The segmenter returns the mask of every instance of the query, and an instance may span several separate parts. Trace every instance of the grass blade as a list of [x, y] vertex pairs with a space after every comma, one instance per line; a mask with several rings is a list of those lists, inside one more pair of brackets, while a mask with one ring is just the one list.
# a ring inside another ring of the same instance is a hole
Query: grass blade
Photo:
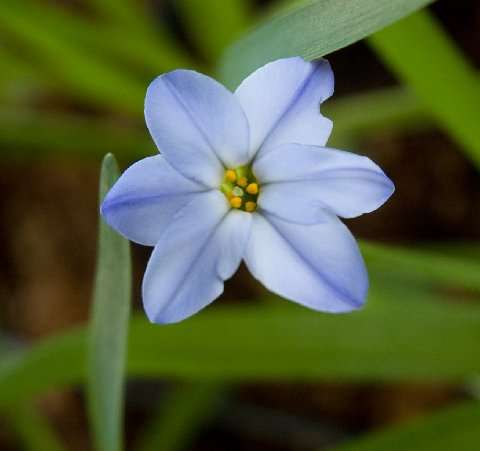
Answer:
[[480, 131], [477, 120], [480, 116], [480, 92], [475, 71], [432, 15], [425, 11], [421, 11], [372, 36], [369, 41], [373, 48], [398, 77], [412, 89], [424, 103], [430, 113], [438, 122], [464, 150], [466, 155], [480, 168]]
[[301, 56], [310, 60], [320, 57], [360, 40], [422, 7], [429, 4], [432, 0], [347, 0], [340, 2], [336, 0], [305, 0], [292, 10], [281, 14], [263, 23], [231, 47], [220, 65], [220, 76], [229, 88], [234, 88], [250, 73], [267, 62], [283, 57], [292, 56]]
[[18, 0], [15, 5], [17, 13], [32, 20], [41, 15], [42, 19], [42, 27], [49, 29], [51, 34], [59, 41], [66, 40], [88, 50], [89, 54], [93, 54], [104, 59], [116, 60], [126, 63], [124, 67], [130, 69], [129, 65], [133, 65], [143, 72], [147, 72], [152, 78], [162, 72], [179, 67], [190, 67], [194, 65], [192, 60], [180, 46], [160, 24], [156, 27], [154, 35], [147, 37], [135, 32], [129, 33], [129, 38], [125, 39], [125, 27], [83, 17], [59, 6], [50, 7], [31, 0]]
[[190, 35], [193, 41], [205, 58], [212, 62], [217, 61], [228, 45], [229, 45], [245, 31], [251, 22], [250, 0], [223, 0], [220, 2], [216, 0], [177, 0], [176, 5], [179, 10], [185, 25], [186, 30]]
[[115, 120], [70, 114], [62, 114], [23, 109], [1, 109], [0, 114], [0, 143], [2, 147], [2, 158], [20, 160], [24, 159], [35, 160], [41, 158], [55, 157], [59, 155], [94, 159], [98, 161], [99, 156], [103, 155], [106, 149], [112, 149], [121, 160], [130, 161], [156, 152], [155, 145], [143, 127], [127, 125]]
[[[480, 372], [478, 345], [480, 338], [480, 307], [473, 305], [452, 305], [439, 302], [414, 302], [396, 292], [397, 299], [382, 299], [373, 287], [367, 309], [348, 315], [330, 315], [311, 312], [278, 300], [278, 307], [222, 308], [218, 306], [187, 321], [176, 325], [160, 327], [149, 324], [143, 316], [132, 321], [130, 331], [127, 370], [131, 377], [173, 377], [193, 381], [213, 379], [226, 381], [287, 380], [307, 381], [321, 378], [349, 381], [462, 381]], [[77, 330], [45, 340], [25, 352], [4, 357], [0, 365], [0, 405], [15, 404], [49, 388], [82, 383], [85, 376], [84, 363], [86, 340], [85, 330]]]
[[479, 440], [480, 404], [477, 400], [462, 403], [426, 417], [413, 420], [404, 425], [394, 426], [383, 431], [376, 432], [345, 445], [334, 448], [330, 451], [422, 451], [428, 450], [443, 451], [471, 451], [477, 448]]
[[223, 386], [218, 384], [205, 382], [206, 383], [196, 383], [176, 388], [164, 399], [158, 411], [155, 415], [139, 444], [134, 448], [138, 451], [180, 451], [188, 448], [192, 442], [197, 431], [212, 418], [220, 406], [224, 393]]
[[2, 415], [6, 418], [8, 423], [17, 435], [24, 451], [66, 451], [66, 449], [57, 437], [47, 419], [39, 412], [35, 406], [27, 405], [19, 405], [14, 409], [2, 411]]
[[406, 280], [414, 278], [425, 283], [441, 286], [451, 286], [480, 291], [480, 263], [469, 258], [449, 255], [445, 252], [406, 248], [362, 241], [361, 249], [371, 273], [381, 273], [390, 272]]
[[[123, 417], [124, 377], [127, 348], [127, 339], [131, 299], [131, 268], [129, 242], [123, 238], [101, 221], [100, 227], [99, 246], [94, 299], [87, 353], [88, 366], [87, 392], [89, 413], [96, 449], [103, 451], [118, 451], [122, 449], [121, 426]], [[104, 158], [100, 180], [100, 201], [118, 177], [118, 168], [113, 156], [109, 154]]]
[[59, 82], [63, 83], [69, 89], [68, 94], [74, 93], [78, 100], [87, 100], [93, 105], [119, 109], [126, 112], [140, 114], [143, 110], [144, 88], [141, 83], [84, 51], [72, 42], [59, 39], [52, 34], [51, 30], [43, 27], [41, 21], [23, 14], [19, 8], [10, 2], [0, 2], [0, 26], [9, 34], [16, 37], [19, 41], [33, 52], [46, 70]]

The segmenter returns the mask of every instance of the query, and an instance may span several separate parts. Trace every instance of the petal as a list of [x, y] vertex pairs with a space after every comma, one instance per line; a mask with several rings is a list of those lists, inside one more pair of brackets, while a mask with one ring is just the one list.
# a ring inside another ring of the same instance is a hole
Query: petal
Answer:
[[217, 187], [223, 174], [223, 166], [234, 167], [244, 164], [248, 161], [248, 143], [249, 137], [248, 122], [242, 109], [234, 95], [215, 80], [194, 71], [177, 70], [158, 77], [151, 83], [147, 91], [145, 102], [145, 114], [147, 125], [154, 140], [161, 153], [165, 155], [169, 163], [185, 176], [211, 187]]
[[320, 114], [320, 104], [332, 95], [334, 86], [333, 74], [329, 63], [325, 60], [319, 60], [315, 62], [308, 62], [299, 57], [292, 57], [275, 61], [264, 66], [253, 73], [242, 82], [235, 92], [248, 118], [250, 127], [250, 156], [254, 156], [259, 148], [261, 154], [273, 146], [291, 142], [324, 146], [327, 141], [332, 129], [332, 122]]
[[352, 218], [379, 208], [394, 193], [394, 186], [392, 182], [376, 164], [366, 157], [343, 151], [326, 148], [291, 144], [278, 147], [255, 161], [253, 169], [262, 184], [262, 191], [258, 201], [260, 206], [266, 211], [292, 221], [308, 224], [320, 222], [324, 219], [324, 210], [328, 209], [341, 217]]
[[166, 323], [177, 322], [194, 314], [209, 304], [223, 292], [223, 281], [233, 275], [240, 263], [249, 234], [251, 218], [250, 214], [235, 210], [230, 210], [224, 195], [217, 191], [210, 191], [190, 203], [177, 215], [156, 246], [148, 264], [143, 283], [143, 301], [146, 312], [151, 321], [157, 323]]
[[143, 159], [129, 167], [122, 175], [107, 194], [101, 206], [101, 213], [108, 224], [128, 239], [141, 244], [153, 246], [159, 240], [160, 236], [172, 219], [175, 213], [194, 198], [204, 191], [205, 187], [186, 178], [180, 174], [167, 163], [163, 156], [158, 155]]
[[245, 261], [251, 273], [271, 291], [283, 297], [316, 310], [336, 313], [350, 311], [359, 307], [364, 303], [368, 288], [368, 276], [356, 242], [348, 230], [336, 216], [330, 215], [324, 223], [315, 225], [303, 225], [290, 223], [268, 215], [254, 214], [251, 234], [246, 248]]

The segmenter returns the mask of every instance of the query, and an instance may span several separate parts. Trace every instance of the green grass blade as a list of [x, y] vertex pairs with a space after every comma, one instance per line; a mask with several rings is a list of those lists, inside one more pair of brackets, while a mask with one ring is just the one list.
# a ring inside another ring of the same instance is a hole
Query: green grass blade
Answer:
[[[123, 418], [124, 378], [131, 297], [131, 268], [129, 243], [101, 220], [100, 226], [98, 256], [96, 275], [94, 300], [91, 318], [87, 355], [88, 365], [87, 393], [89, 413], [96, 449], [103, 451], [118, 451], [122, 449], [121, 427]], [[104, 158], [100, 179], [100, 202], [118, 177], [119, 172], [114, 157], [110, 154]]]
[[41, 14], [42, 20], [42, 27], [49, 29], [51, 34], [58, 40], [66, 40], [86, 49], [91, 54], [112, 60], [116, 60], [133, 65], [148, 73], [152, 78], [162, 72], [179, 67], [190, 67], [194, 65], [193, 61], [179, 45], [160, 24], [156, 27], [154, 35], [148, 36], [135, 32], [129, 33], [128, 39], [124, 39], [126, 32], [124, 27], [86, 18], [58, 6], [52, 7], [41, 5], [32, 0], [18, 0], [15, 5], [18, 14], [33, 20]]
[[221, 78], [230, 88], [234, 88], [252, 71], [266, 63], [281, 57], [294, 56], [301, 56], [309, 60], [318, 58], [355, 42], [394, 22], [431, 2], [431, 0], [346, 0], [341, 2], [334, 0], [309, 0], [303, 2], [293, 10], [283, 13], [261, 24], [249, 34], [232, 46], [221, 63], [220, 70]]
[[1, 414], [6, 419], [8, 424], [16, 434], [21, 444], [21, 449], [25, 451], [66, 451], [66, 449], [57, 437], [48, 421], [38, 410], [35, 406], [21, 404], [12, 409], [2, 411]]
[[471, 451], [477, 449], [480, 436], [480, 403], [476, 401], [462, 403], [425, 417], [412, 420], [406, 424], [394, 426], [353, 441], [345, 445], [333, 448], [331, 451], [423, 451], [429, 450], [442, 451]]
[[94, 105], [118, 109], [126, 112], [141, 114], [143, 110], [143, 101], [145, 89], [141, 83], [117, 69], [104, 63], [70, 41], [58, 39], [49, 29], [42, 26], [42, 22], [35, 18], [24, 15], [18, 7], [10, 2], [0, 2], [0, 25], [6, 33], [13, 36], [33, 53], [35, 57], [51, 75], [59, 82], [64, 84], [70, 94], [74, 94], [78, 100], [87, 101]]
[[397, 133], [405, 131], [413, 131], [428, 129], [434, 126], [434, 121], [416, 96], [408, 90], [400, 87], [382, 88], [363, 93], [355, 94], [330, 100], [322, 105], [322, 113], [333, 121], [334, 125], [332, 134], [328, 145], [341, 148], [355, 148], [361, 140], [370, 134], [379, 133]]
[[223, 386], [218, 384], [205, 382], [206, 383], [196, 383], [176, 388], [162, 402], [158, 411], [155, 415], [141, 440], [135, 448], [138, 451], [181, 451], [188, 448], [194, 440], [194, 436], [202, 426], [206, 424], [219, 409], [224, 393]]
[[369, 41], [373, 48], [400, 79], [409, 85], [424, 103], [430, 113], [437, 121], [464, 150], [466, 155], [480, 168], [480, 130], [478, 126], [480, 114], [480, 95], [476, 72], [431, 14], [426, 11], [421, 11], [372, 36]]
[[416, 279], [426, 283], [442, 286], [451, 286], [480, 291], [480, 264], [472, 259], [449, 255], [445, 252], [406, 248], [396, 246], [382, 245], [377, 243], [361, 242], [361, 249], [371, 273], [393, 273], [406, 279]]
[[[222, 308], [218, 306], [178, 325], [160, 327], [149, 324], [143, 316], [132, 321], [130, 331], [127, 370], [131, 377], [171, 377], [194, 381], [211, 379], [227, 381], [286, 380], [309, 381], [321, 378], [349, 381], [462, 381], [480, 372], [478, 345], [480, 338], [480, 307], [473, 305], [451, 305], [440, 302], [415, 302], [397, 293], [398, 299], [387, 300], [380, 297], [372, 286], [372, 292], [366, 309], [349, 315], [331, 315], [315, 313], [279, 300], [277, 308], [257, 307]], [[0, 405], [17, 403], [49, 388], [81, 383], [85, 378], [84, 362], [86, 343], [85, 330], [77, 330], [48, 339], [19, 354], [4, 357], [0, 365]]]
[[223, 0], [220, 2], [217, 0], [177, 0], [176, 5], [180, 12], [187, 32], [191, 37], [194, 43], [205, 58], [214, 63], [222, 54], [228, 45], [229, 45], [245, 31], [252, 21], [250, 0]]
[[134, 0], [85, 0], [106, 19], [112, 23], [116, 23], [125, 27], [131, 31], [142, 32], [146, 30], [150, 25], [150, 19], [145, 10], [140, 7], [138, 2]]
[[128, 126], [113, 120], [70, 114], [63, 114], [23, 109], [1, 109], [0, 114], [0, 144], [2, 148], [2, 159], [22, 160], [26, 159], [33, 160], [58, 156], [58, 155], [94, 159], [98, 161], [99, 157], [105, 153], [105, 149], [111, 149], [122, 161], [130, 161], [156, 152], [155, 145], [143, 127]]

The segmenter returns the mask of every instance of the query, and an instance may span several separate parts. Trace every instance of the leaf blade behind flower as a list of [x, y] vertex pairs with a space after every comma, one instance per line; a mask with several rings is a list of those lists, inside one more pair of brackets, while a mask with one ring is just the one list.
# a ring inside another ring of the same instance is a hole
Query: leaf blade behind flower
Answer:
[[[312, 312], [300, 307], [285, 306], [284, 301], [276, 299], [277, 307], [216, 307], [180, 324], [160, 327], [149, 324], [143, 317], [133, 319], [130, 329], [127, 371], [131, 377], [172, 377], [190, 381], [209, 380], [235, 381], [284, 380], [309, 381], [321, 378], [348, 381], [461, 381], [479, 372], [478, 345], [480, 338], [480, 308], [475, 305], [448, 305], [438, 294], [434, 302], [417, 302], [393, 291], [388, 294], [399, 299], [386, 299], [372, 287], [372, 295], [365, 309], [348, 315], [329, 315]], [[25, 352], [5, 356], [0, 363], [0, 405], [15, 404], [50, 388], [82, 383], [85, 377], [83, 361], [86, 350], [85, 330], [80, 329], [42, 341]]]
[[470, 451], [478, 447], [478, 427], [480, 416], [480, 403], [476, 401], [466, 401], [427, 416], [411, 420], [406, 423], [391, 427], [384, 430], [372, 433], [343, 445], [331, 449], [330, 451], [423, 451], [429, 449], [437, 451]]
[[422, 7], [427, 5], [434, 0], [310, 0], [301, 2], [298, 6], [263, 23], [234, 44], [227, 52], [220, 65], [220, 76], [227, 86], [234, 88], [251, 72], [268, 62], [279, 58], [291, 56], [301, 56], [309, 60], [318, 58], [360, 40]]
[[480, 93], [478, 86], [476, 72], [432, 14], [425, 11], [421, 11], [371, 36], [368, 41], [370, 45], [399, 79], [407, 84], [428, 109], [431, 115], [461, 147], [476, 166], [480, 168], [480, 133], [478, 125], [478, 119], [480, 115]]

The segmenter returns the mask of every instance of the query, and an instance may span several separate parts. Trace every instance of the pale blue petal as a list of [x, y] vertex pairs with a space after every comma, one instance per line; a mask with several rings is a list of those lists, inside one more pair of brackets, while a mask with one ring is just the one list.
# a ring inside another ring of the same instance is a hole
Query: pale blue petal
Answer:
[[347, 229], [335, 215], [329, 215], [325, 222], [315, 225], [303, 225], [290, 223], [274, 217], [255, 213], [253, 220], [251, 234], [246, 248], [245, 261], [252, 275], [271, 291], [285, 298], [316, 310], [335, 313], [351, 311], [362, 306], [366, 298], [368, 287], [368, 278], [364, 263], [355, 240]]
[[158, 77], [152, 82], [147, 91], [145, 102], [145, 116], [147, 125], [158, 148], [172, 166], [186, 176], [210, 187], [218, 187], [225, 166], [234, 167], [244, 164], [248, 161], [248, 146], [249, 136], [248, 123], [240, 104], [233, 94], [215, 80], [194, 71], [177, 70]]
[[292, 57], [275, 61], [264, 66], [253, 73], [242, 82], [235, 92], [248, 118], [250, 127], [250, 154], [253, 158], [258, 149], [260, 154], [265, 152], [272, 147], [280, 144], [293, 142], [321, 146], [325, 145], [332, 130], [332, 122], [320, 114], [320, 104], [333, 94], [334, 80], [332, 71], [329, 64], [325, 59], [314, 62], [308, 62], [299, 57]]
[[147, 315], [153, 323], [168, 323], [177, 322], [194, 314], [209, 304], [223, 292], [223, 282], [235, 272], [241, 261], [250, 230], [251, 214], [235, 210], [230, 210], [225, 196], [218, 191], [210, 191], [186, 206], [175, 218], [163, 235], [154, 250], [148, 264], [143, 283], [143, 302]]
[[153, 246], [159, 241], [160, 236], [172, 219], [175, 213], [187, 203], [204, 192], [205, 187], [184, 177], [169, 165], [161, 155], [143, 159], [129, 167], [122, 175], [107, 194], [101, 206], [101, 213], [108, 224], [128, 239], [141, 244]]
[[308, 224], [322, 222], [326, 208], [341, 217], [352, 218], [379, 208], [394, 193], [394, 186], [392, 182], [376, 164], [366, 157], [343, 151], [295, 144], [291, 144], [278, 147], [255, 161], [253, 169], [262, 184], [262, 190], [258, 201], [261, 208], [271, 213], [292, 221]]

